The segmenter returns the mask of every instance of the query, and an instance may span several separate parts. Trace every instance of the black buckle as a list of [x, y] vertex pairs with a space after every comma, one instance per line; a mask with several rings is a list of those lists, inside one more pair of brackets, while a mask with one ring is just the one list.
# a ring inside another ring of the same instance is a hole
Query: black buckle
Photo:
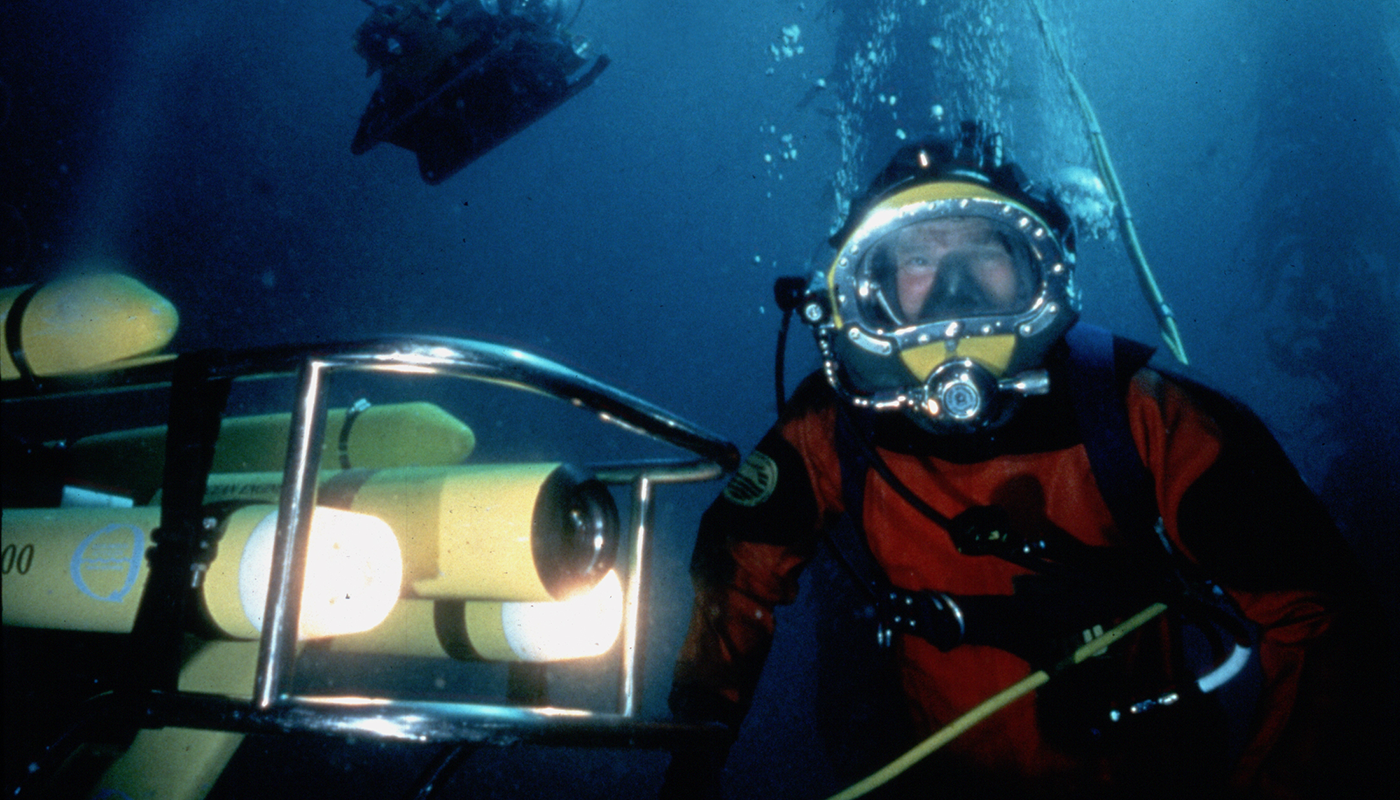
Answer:
[[965, 632], [965, 621], [961, 608], [951, 596], [941, 592], [915, 592], [892, 587], [878, 607], [880, 625], [877, 630], [877, 640], [882, 647], [890, 647], [895, 631], [919, 636], [945, 652], [962, 643]]

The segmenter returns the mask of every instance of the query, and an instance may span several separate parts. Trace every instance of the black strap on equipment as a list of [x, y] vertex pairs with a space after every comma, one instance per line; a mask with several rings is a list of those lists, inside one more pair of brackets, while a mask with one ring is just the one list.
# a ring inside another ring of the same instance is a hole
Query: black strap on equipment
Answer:
[[231, 379], [214, 375], [219, 353], [208, 351], [179, 356], [172, 380], [160, 524], [152, 534], [152, 545], [147, 552], [150, 573], [139, 604], [132, 631], [132, 668], [128, 684], [134, 689], [173, 690], [177, 689], [183, 631], [198, 602], [195, 595], [215, 554], [217, 532], [205, 524], [204, 501], [215, 446], [231, 386]]
[[348, 470], [353, 468], [349, 454], [349, 444], [352, 429], [359, 416], [370, 409], [372, 405], [367, 398], [360, 398], [347, 409], [344, 418], [338, 439], [338, 448], [339, 464], [342, 470]]
[[18, 295], [12, 303], [6, 314], [4, 334], [7, 351], [19, 374], [19, 378], [32, 389], [37, 389], [39, 384], [24, 351], [22, 331], [24, 315], [29, 304], [45, 284], [41, 282], [30, 286]]
[[1120, 531], [1152, 531], [1159, 515], [1153, 477], [1141, 460], [1131, 433], [1125, 401], [1127, 382], [1151, 357], [1154, 348], [1130, 340], [1116, 339], [1109, 330], [1081, 322], [1072, 327], [1065, 336], [1069, 351], [1068, 385], [1080, 437], [1084, 444], [1096, 484]]

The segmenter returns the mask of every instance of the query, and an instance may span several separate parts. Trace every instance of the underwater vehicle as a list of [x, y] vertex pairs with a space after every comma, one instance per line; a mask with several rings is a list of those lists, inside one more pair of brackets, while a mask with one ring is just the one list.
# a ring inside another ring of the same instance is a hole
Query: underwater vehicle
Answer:
[[354, 34], [355, 51], [366, 60], [369, 74], [380, 73], [380, 83], [363, 114], [350, 149], [358, 155], [385, 141], [416, 153], [422, 180], [436, 185], [530, 125], [593, 83], [610, 62], [606, 55], [590, 56], [588, 40], [565, 30], [565, 20], [575, 18], [583, 0], [465, 0], [437, 2], [404, 0], [379, 3]]
[[[481, 745], [529, 743], [590, 747], [668, 748], [722, 734], [719, 727], [645, 718], [640, 701], [648, 549], [657, 487], [720, 478], [739, 462], [736, 446], [616, 388], [514, 347], [442, 337], [407, 337], [175, 354], [163, 352], [174, 332], [175, 308], [158, 294], [128, 277], [103, 273], [0, 292], [9, 355], [0, 389], [4, 410], [4, 523], [0, 533], [6, 663], [6, 785], [10, 795], [199, 798], [211, 791], [249, 733], [437, 747], [436, 766], [413, 788], [424, 798], [434, 777]], [[479, 445], [472, 428], [441, 404], [459, 386], [469, 407], [501, 394], [501, 415], [520, 413], [522, 393], [575, 421], [579, 412], [630, 443], [637, 435], [683, 451], [679, 456], [581, 462], [528, 442], [529, 461]], [[307, 685], [322, 658], [362, 675], [364, 659], [392, 659], [379, 683]], [[346, 383], [415, 399], [329, 408]], [[593, 674], [599, 686], [572, 695], [551, 685], [552, 669]], [[401, 676], [427, 665], [438, 678], [426, 692], [406, 689]], [[446, 393], [426, 402], [415, 395], [428, 378]]]

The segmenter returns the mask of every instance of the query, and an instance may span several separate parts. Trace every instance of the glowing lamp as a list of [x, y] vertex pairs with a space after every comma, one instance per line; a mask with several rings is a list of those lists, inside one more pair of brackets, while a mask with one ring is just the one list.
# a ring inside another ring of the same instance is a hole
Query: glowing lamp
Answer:
[[[130, 633], [149, 572], [145, 553], [162, 512], [157, 507], [110, 508], [6, 509], [0, 533], [7, 567], [3, 587], [3, 623], [27, 627]], [[313, 513], [299, 627], [301, 639], [369, 630], [386, 618], [399, 597], [403, 569], [398, 540], [386, 522], [366, 514], [319, 507]], [[241, 508], [225, 517], [216, 555], [202, 586], [201, 597], [207, 618], [224, 637], [250, 639], [259, 636], [268, 583], [277, 515], [274, 507], [260, 505]]]
[[617, 571], [608, 572], [595, 586], [566, 600], [541, 602], [471, 602], [466, 604], [466, 629], [472, 648], [484, 658], [503, 661], [547, 662], [600, 656], [610, 650], [619, 637], [623, 619], [623, 589]]
[[[336, 497], [335, 505], [383, 519], [398, 536], [402, 548], [404, 597], [434, 600], [502, 602], [550, 602], [564, 599], [596, 584], [613, 565], [619, 538], [618, 509], [603, 483], [570, 465], [554, 463], [523, 463], [401, 468], [322, 473], [322, 497]], [[210, 503], [232, 500], [272, 502], [281, 494], [281, 473], [212, 474], [205, 499]]]
[[[299, 638], [308, 639], [366, 631], [383, 622], [398, 601], [403, 571], [403, 560], [398, 541], [388, 524], [373, 515], [317, 506], [312, 515], [298, 629]], [[235, 636], [253, 638], [261, 633], [279, 514], [261, 506], [236, 511], [229, 519], [228, 530], [239, 534], [232, 537], [226, 532], [221, 549], [230, 548], [226, 557], [216, 561], [205, 584], [204, 596], [209, 615], [221, 629]]]

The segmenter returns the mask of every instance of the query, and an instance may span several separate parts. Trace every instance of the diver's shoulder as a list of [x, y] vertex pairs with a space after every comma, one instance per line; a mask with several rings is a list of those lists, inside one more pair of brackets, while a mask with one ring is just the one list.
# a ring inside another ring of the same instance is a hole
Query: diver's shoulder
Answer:
[[834, 408], [840, 400], [823, 372], [816, 370], [806, 376], [788, 399], [781, 416], [786, 420], [821, 413]]
[[1208, 418], [1223, 431], [1246, 433], [1252, 438], [1270, 440], [1274, 438], [1268, 427], [1247, 403], [1241, 399], [1173, 365], [1163, 365], [1154, 360], [1133, 373], [1130, 385], [1129, 403], [1134, 399], [1149, 401], [1170, 415], [1173, 410], [1180, 411], [1188, 408], [1198, 414]]

